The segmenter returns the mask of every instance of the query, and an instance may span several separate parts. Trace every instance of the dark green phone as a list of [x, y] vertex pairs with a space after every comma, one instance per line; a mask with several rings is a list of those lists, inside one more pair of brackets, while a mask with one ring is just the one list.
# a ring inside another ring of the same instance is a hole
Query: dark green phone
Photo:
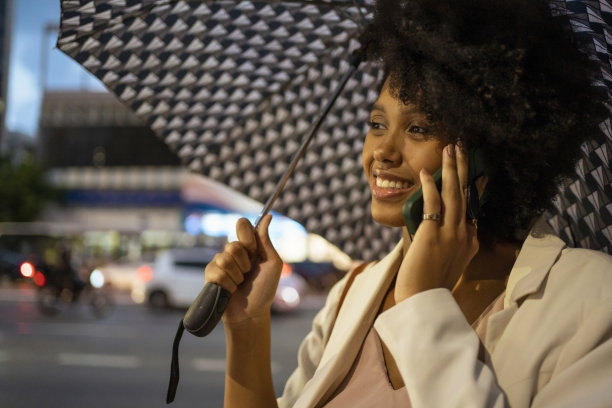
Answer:
[[[482, 206], [488, 199], [488, 193], [486, 188], [479, 200], [478, 195], [474, 182], [479, 176], [488, 176], [487, 164], [485, 158], [485, 154], [482, 148], [468, 149], [468, 193], [467, 214], [468, 218], [477, 218], [479, 211]], [[410, 234], [414, 236], [423, 216], [423, 198], [422, 189], [418, 189], [406, 202], [403, 207], [403, 216], [405, 224]], [[440, 168], [433, 175], [438, 191], [441, 191], [442, 175], [442, 169]]]

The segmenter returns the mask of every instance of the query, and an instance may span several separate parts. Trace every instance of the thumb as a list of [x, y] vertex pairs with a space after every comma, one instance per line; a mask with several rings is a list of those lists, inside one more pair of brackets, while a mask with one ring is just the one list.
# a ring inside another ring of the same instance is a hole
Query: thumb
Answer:
[[260, 224], [259, 224], [256, 232], [261, 248], [268, 255], [272, 250], [275, 254], [276, 252], [273, 246], [270, 239], [268, 230], [272, 219], [272, 214], [266, 214], [261, 220]]

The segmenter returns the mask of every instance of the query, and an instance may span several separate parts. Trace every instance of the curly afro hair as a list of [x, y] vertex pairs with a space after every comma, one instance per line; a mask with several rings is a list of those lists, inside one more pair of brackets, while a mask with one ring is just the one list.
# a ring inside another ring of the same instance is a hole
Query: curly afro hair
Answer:
[[567, 16], [553, 16], [548, 1], [534, 0], [377, 0], [375, 16], [360, 36], [363, 56], [367, 59], [381, 62], [393, 95], [405, 103], [417, 103], [431, 118], [440, 139], [451, 141], [460, 138], [467, 147], [484, 147], [489, 161], [489, 202], [483, 206], [479, 219], [479, 233], [502, 240], [515, 240], [537, 216], [549, 207], [563, 177], [572, 173], [583, 142], [589, 139], [601, 140], [602, 133], [598, 125], [608, 116], [606, 92], [592, 85], [597, 69], [585, 54], [572, 34]]

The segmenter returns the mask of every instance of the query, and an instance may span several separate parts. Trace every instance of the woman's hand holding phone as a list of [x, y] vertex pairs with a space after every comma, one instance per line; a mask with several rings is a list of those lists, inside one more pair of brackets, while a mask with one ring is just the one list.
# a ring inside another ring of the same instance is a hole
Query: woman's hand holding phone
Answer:
[[236, 225], [237, 236], [238, 240], [225, 245], [224, 251], [217, 254], [205, 269], [205, 276], [206, 282], [214, 282], [233, 294], [223, 315], [224, 326], [238, 324], [260, 317], [269, 315], [270, 309], [278, 284], [282, 267], [282, 260], [272, 245], [268, 233], [268, 229], [272, 216], [268, 214], [262, 220], [256, 231], [246, 218], [239, 219]]
[[442, 165], [442, 193], [438, 192], [433, 177], [423, 169], [420, 174], [423, 196], [423, 214], [441, 214], [438, 220], [424, 220], [419, 226], [400, 267], [395, 287], [395, 299], [397, 303], [417, 293], [434, 288], [445, 288], [452, 290], [459, 278], [478, 251], [479, 245], [475, 226], [466, 218], [468, 171], [468, 154], [461, 148], [454, 145], [444, 147]]

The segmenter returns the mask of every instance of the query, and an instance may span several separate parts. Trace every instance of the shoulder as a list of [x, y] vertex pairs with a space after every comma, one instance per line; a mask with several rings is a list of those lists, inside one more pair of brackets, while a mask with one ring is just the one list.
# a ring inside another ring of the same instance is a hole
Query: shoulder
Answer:
[[603, 252], [588, 249], [567, 247], [564, 242], [557, 237], [547, 233], [530, 234], [524, 243], [510, 276], [508, 285], [515, 300], [527, 295], [535, 295], [543, 289], [542, 295], [550, 300], [557, 297], [570, 299], [574, 303], [581, 299], [586, 299], [590, 302], [612, 297], [612, 256]]
[[589, 297], [593, 300], [604, 300], [612, 298], [612, 256], [600, 251], [578, 248], [564, 248], [557, 261], [553, 266], [550, 272], [549, 280], [566, 288], [577, 295], [582, 294], [582, 297]]

